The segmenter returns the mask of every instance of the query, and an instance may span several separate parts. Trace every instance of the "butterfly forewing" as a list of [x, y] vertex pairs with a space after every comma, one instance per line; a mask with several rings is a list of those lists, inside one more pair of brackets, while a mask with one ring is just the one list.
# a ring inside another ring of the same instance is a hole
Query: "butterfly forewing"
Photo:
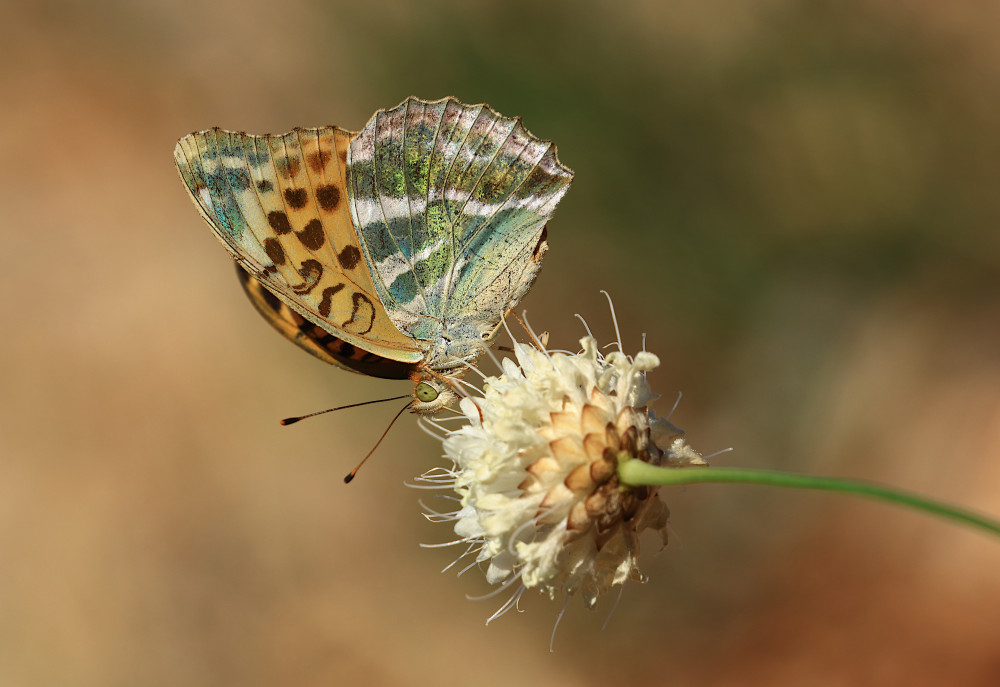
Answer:
[[183, 180], [208, 222], [242, 265], [294, 309], [335, 336], [388, 359], [414, 363], [424, 356], [421, 345], [398, 330], [381, 307], [363, 258], [346, 199], [345, 160], [351, 134], [330, 126], [321, 129], [297, 130], [283, 136], [255, 136], [216, 129], [191, 134], [180, 141], [174, 153]]
[[[202, 215], [231, 252], [239, 256], [250, 271], [259, 272], [270, 262], [261, 245], [252, 234], [247, 232], [247, 225], [237, 206], [230, 182], [226, 177], [227, 170], [220, 158], [215, 131], [211, 130], [187, 136], [180, 140], [175, 148], [174, 154], [178, 169], [188, 191]], [[236, 171], [235, 162], [230, 162], [230, 169]]]

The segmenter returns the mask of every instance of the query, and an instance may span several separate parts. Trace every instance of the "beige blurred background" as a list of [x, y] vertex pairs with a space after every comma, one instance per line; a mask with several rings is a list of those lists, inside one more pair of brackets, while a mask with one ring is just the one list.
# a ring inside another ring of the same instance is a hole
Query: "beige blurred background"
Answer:
[[328, 369], [272, 333], [244, 300], [228, 257], [188, 201], [172, 166], [171, 149], [179, 135], [214, 125], [263, 133], [333, 123], [359, 129], [373, 111], [414, 95], [484, 101], [558, 143], [561, 158], [578, 176], [552, 223], [546, 267], [524, 305], [534, 326], [571, 348], [582, 333], [572, 313], [581, 312], [605, 341], [613, 334], [600, 288], [613, 293], [628, 349], [638, 348], [642, 331], [663, 362], [653, 379], [665, 413], [679, 390], [686, 395], [674, 418], [704, 453], [735, 446], [715, 463], [855, 477], [890, 483], [1000, 515], [1000, 197], [1000, 5], [988, 2], [628, 0], [599, 5], [575, 2], [181, 2], [51, 0], [3, 7], [0, 190], [3, 208], [0, 385], [0, 687], [284, 685], [1000, 685], [1000, 541], [925, 517], [843, 497], [713, 485], [666, 492], [676, 538], [659, 556], [651, 540], [642, 563], [651, 583], [628, 588], [606, 631], [607, 600], [593, 614], [572, 603], [549, 655], [549, 634], [561, 603], [528, 595], [524, 609], [483, 627], [499, 602], [464, 599], [488, 591], [480, 575], [439, 574], [453, 553], [417, 547], [451, 538], [446, 526], [426, 523], [407, 480], [437, 462], [441, 447], [405, 418], [350, 488], [340, 479], [380, 434], [395, 408], [373, 406], [281, 429], [278, 417], [400, 393], [407, 387]]

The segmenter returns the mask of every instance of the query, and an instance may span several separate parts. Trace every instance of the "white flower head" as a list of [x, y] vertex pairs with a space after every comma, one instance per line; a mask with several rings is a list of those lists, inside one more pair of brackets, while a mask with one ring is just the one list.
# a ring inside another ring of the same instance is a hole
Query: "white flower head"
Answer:
[[659, 466], [705, 465], [701, 456], [683, 442], [683, 432], [665, 419], [656, 417], [646, 406], [657, 397], [647, 385], [646, 372], [659, 366], [659, 358], [645, 350], [631, 357], [619, 351], [603, 355], [591, 335], [580, 340], [582, 350], [575, 354], [515, 343], [514, 357], [502, 360], [502, 375], [485, 378], [481, 396], [464, 397], [459, 406], [469, 424], [448, 431], [441, 422], [429, 421], [444, 432], [443, 451], [454, 467], [426, 472], [423, 481], [454, 488], [462, 507], [454, 513], [428, 513], [429, 519], [451, 521], [465, 552], [486, 569], [487, 582], [515, 590], [499, 614], [510, 608], [525, 590], [534, 588], [549, 596], [581, 594], [586, 606], [592, 607], [600, 595], [628, 580], [645, 581], [637, 566], [640, 533], [647, 529], [658, 531], [665, 545], [668, 510], [653, 487], [620, 484], [616, 468], [620, 460], [636, 458]]

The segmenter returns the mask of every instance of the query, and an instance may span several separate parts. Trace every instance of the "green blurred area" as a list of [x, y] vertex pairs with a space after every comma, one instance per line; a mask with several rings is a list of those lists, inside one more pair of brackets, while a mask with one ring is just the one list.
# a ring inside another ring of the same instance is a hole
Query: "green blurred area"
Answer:
[[398, 385], [325, 368], [273, 334], [242, 299], [228, 259], [183, 193], [169, 154], [179, 135], [212, 126], [263, 133], [334, 123], [352, 129], [409, 95], [486, 102], [556, 144], [577, 178], [549, 226], [550, 253], [525, 306], [533, 326], [567, 349], [582, 335], [579, 312], [603, 342], [615, 336], [601, 288], [612, 294], [627, 353], [645, 343], [663, 362], [651, 378], [664, 415], [683, 390], [674, 420], [705, 453], [735, 446], [716, 463], [875, 479], [1000, 514], [1000, 132], [999, 7], [994, 3], [713, 1], [499, 2], [83, 2], [54, 1], [6, 7], [0, 67], [6, 97], [0, 170], [5, 256], [0, 405], [0, 685], [525, 684], [998, 684], [999, 545], [975, 534], [882, 507], [819, 496], [714, 486], [666, 492], [676, 537], [657, 557], [653, 540], [642, 562], [651, 583], [628, 588], [607, 630], [598, 630], [614, 600], [589, 615], [572, 602], [550, 657], [545, 648], [560, 602], [525, 596], [526, 610], [482, 627], [501, 599], [471, 605], [462, 596], [487, 593], [475, 569], [459, 580], [438, 573], [453, 554], [416, 546], [452, 538], [446, 526], [421, 522], [417, 494], [399, 483], [434, 465], [441, 448], [410, 424], [398, 426], [350, 489], [339, 480], [378, 437], [392, 411], [341, 415], [285, 430], [277, 417], [404, 392]]

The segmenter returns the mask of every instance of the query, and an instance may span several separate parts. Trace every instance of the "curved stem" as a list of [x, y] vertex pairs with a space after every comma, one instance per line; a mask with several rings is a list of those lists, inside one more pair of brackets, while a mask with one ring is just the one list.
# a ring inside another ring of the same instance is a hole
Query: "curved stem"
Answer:
[[674, 468], [655, 466], [636, 459], [619, 457], [618, 473], [620, 481], [627, 485], [673, 485], [715, 482], [753, 484], [791, 488], [842, 492], [892, 503], [975, 527], [1000, 537], [1000, 522], [987, 516], [937, 500], [913, 493], [868, 482], [837, 478], [802, 475], [766, 470], [735, 468], [694, 467]]

